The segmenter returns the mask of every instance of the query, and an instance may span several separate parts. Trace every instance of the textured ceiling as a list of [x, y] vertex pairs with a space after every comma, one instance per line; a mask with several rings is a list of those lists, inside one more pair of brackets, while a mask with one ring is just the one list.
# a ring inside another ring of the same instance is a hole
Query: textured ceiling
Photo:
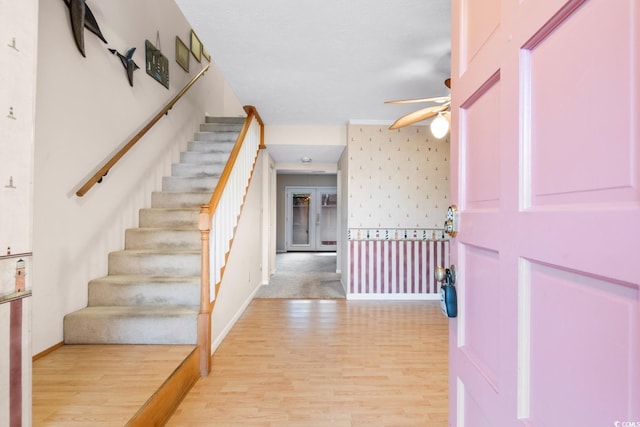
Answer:
[[449, 94], [443, 82], [450, 74], [450, 0], [444, 0], [232, 0], [175, 0], [243, 105], [255, 105], [267, 125], [344, 125], [351, 120], [391, 122], [400, 116], [418, 108], [414, 105], [384, 105], [386, 100], [444, 95]]

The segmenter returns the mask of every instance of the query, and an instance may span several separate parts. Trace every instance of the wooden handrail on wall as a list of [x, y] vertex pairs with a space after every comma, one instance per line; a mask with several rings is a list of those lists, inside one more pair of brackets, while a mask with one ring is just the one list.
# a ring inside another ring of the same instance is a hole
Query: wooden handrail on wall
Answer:
[[264, 141], [264, 124], [255, 107], [251, 106], [243, 106], [247, 115], [244, 124], [216, 186], [209, 203], [201, 206], [199, 218], [199, 227], [201, 234], [201, 276], [200, 309], [199, 309], [197, 338], [200, 355], [200, 376], [207, 376], [210, 371], [211, 347], [211, 318], [214, 305], [217, 298], [220, 283], [215, 283], [213, 300], [211, 297], [210, 288], [211, 267], [210, 262], [210, 244], [212, 220], [229, 180], [248, 132], [255, 118], [259, 126], [260, 132], [258, 146], [258, 150], [266, 148]]
[[165, 115], [169, 112], [177, 102], [195, 83], [209, 69], [210, 65], [208, 64], [176, 95], [128, 142], [110, 159], [88, 180], [80, 188], [75, 194], [79, 197], [84, 196], [96, 183], [101, 182], [102, 179], [109, 171], [141, 138]]

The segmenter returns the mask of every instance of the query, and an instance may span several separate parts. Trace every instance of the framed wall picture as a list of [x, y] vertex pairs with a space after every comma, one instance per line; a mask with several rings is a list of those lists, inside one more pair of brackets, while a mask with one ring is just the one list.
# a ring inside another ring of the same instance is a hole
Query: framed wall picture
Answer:
[[202, 56], [209, 62], [211, 62], [211, 57], [207, 50], [203, 46], [202, 52]]
[[191, 52], [196, 60], [201, 63], [202, 51], [202, 45], [200, 40], [197, 36], [193, 30], [191, 30]]
[[160, 50], [153, 45], [149, 40], [145, 40], [145, 56], [146, 72], [157, 81], [168, 89], [169, 89], [169, 60], [162, 54]]
[[187, 72], [189, 72], [190, 53], [189, 49], [185, 43], [176, 35], [176, 45], [175, 52], [176, 62]]

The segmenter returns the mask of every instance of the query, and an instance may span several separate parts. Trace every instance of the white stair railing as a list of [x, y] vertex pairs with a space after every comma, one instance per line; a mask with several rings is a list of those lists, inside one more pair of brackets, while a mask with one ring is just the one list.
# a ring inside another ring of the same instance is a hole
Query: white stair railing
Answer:
[[207, 376], [210, 370], [211, 332], [211, 315], [220, 286], [228, 254], [229, 253], [256, 161], [259, 149], [264, 148], [264, 123], [253, 106], [244, 106], [247, 116], [241, 132], [213, 193], [210, 203], [201, 207], [199, 224], [202, 242], [201, 283], [201, 301], [198, 322], [198, 343], [200, 355], [200, 376]]
[[253, 120], [246, 135], [234, 167], [216, 208], [212, 216], [211, 232], [215, 236], [211, 239], [210, 254], [211, 277], [213, 281], [210, 293], [215, 296], [214, 286], [220, 282], [225, 262], [226, 255], [229, 251], [231, 243], [238, 221], [259, 147], [260, 129], [257, 121]]

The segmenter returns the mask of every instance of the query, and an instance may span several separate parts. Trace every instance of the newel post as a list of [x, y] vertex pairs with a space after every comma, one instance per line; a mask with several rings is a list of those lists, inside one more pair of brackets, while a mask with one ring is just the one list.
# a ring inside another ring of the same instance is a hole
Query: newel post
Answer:
[[210, 218], [209, 205], [202, 205], [200, 210], [199, 219], [199, 228], [201, 235], [201, 278], [200, 301], [200, 308], [198, 316], [198, 327], [197, 336], [200, 358], [200, 376], [208, 376], [210, 370], [211, 348], [211, 312], [212, 306], [210, 298], [210, 274], [209, 255], [210, 249], [209, 241], [211, 220]]

